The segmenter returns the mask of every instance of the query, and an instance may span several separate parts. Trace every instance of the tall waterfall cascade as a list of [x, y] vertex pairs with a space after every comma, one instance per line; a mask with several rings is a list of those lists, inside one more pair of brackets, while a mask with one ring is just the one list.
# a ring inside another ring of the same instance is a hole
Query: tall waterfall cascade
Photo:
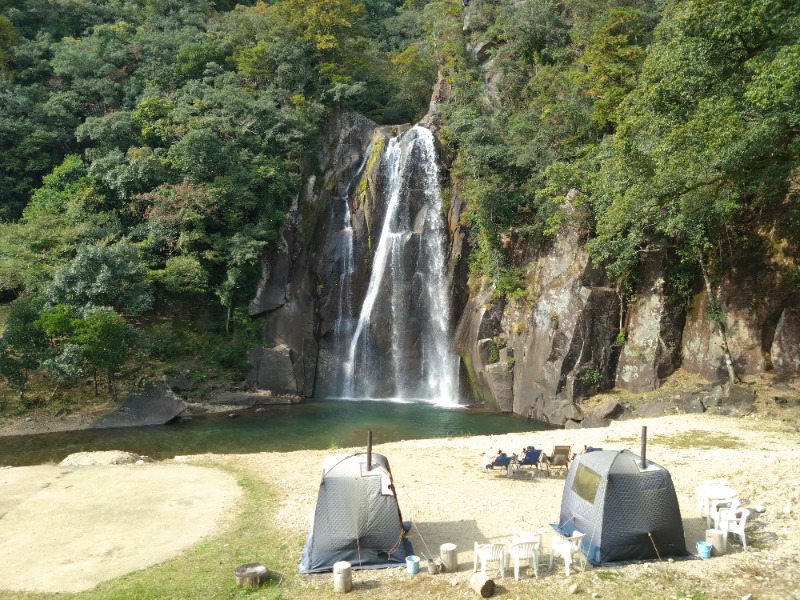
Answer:
[[[360, 309], [348, 320], [346, 307], [340, 308], [340, 323], [350, 322], [350, 328], [337, 326], [336, 335], [347, 335], [342, 329], [349, 329], [349, 345], [340, 338], [339, 348], [348, 347], [342, 359], [341, 397], [420, 400], [440, 404], [458, 404], [458, 362], [452, 347], [449, 298], [446, 272], [447, 236], [433, 134], [427, 128], [416, 126], [387, 142], [381, 167], [384, 184], [380, 200], [383, 204], [385, 216], [372, 257], [370, 278]], [[352, 297], [352, 293], [342, 291], [344, 303]], [[342, 262], [350, 264], [352, 254]]]

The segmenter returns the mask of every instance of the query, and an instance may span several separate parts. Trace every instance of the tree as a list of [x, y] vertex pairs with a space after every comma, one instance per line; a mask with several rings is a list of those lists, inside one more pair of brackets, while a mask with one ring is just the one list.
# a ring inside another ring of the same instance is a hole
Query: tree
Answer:
[[111, 309], [101, 309], [90, 313], [75, 322], [75, 332], [72, 340], [80, 349], [85, 360], [94, 373], [94, 392], [98, 394], [97, 375], [98, 371], [105, 371], [108, 391], [112, 396], [116, 394], [114, 383], [114, 374], [125, 362], [133, 346], [133, 332], [121, 316]]
[[74, 249], [88, 234], [91, 228], [91, 222], [76, 221], [71, 214], [51, 214], [43, 213], [27, 221], [16, 223], [0, 223], [0, 293], [39, 293], [47, 286], [55, 271], [67, 264], [74, 256]]
[[613, 274], [634, 273], [641, 253], [674, 248], [700, 272], [720, 336], [730, 380], [737, 378], [727, 346], [724, 313], [715, 283], [731, 264], [722, 248], [739, 245], [757, 233], [759, 221], [767, 217], [767, 228], [777, 206], [789, 211], [796, 210], [796, 194], [787, 193], [800, 160], [797, 124], [800, 111], [797, 95], [791, 101], [789, 89], [800, 90], [798, 70], [781, 71], [786, 57], [800, 54], [800, 6], [779, 0], [760, 0], [743, 3], [732, 0], [674, 0], [670, 2], [644, 62], [638, 84], [619, 108], [617, 134], [598, 175], [595, 200], [598, 213], [597, 238], [588, 245], [596, 262], [607, 262]]
[[12, 388], [24, 394], [30, 371], [39, 367], [43, 354], [48, 346], [48, 341], [43, 331], [36, 322], [44, 303], [43, 297], [26, 296], [18, 299], [11, 304], [10, 310], [0, 342], [0, 375], [6, 378]]
[[599, 128], [605, 129], [616, 123], [616, 110], [627, 94], [632, 90], [636, 82], [636, 77], [644, 56], [643, 46], [646, 41], [646, 34], [639, 11], [627, 8], [610, 10], [604, 24], [594, 32], [579, 62], [584, 70], [580, 81], [589, 87], [584, 92], [594, 99], [592, 119]]
[[162, 283], [167, 291], [176, 294], [200, 294], [208, 290], [208, 274], [196, 257], [182, 255], [167, 259], [164, 269], [151, 274], [156, 280]]
[[69, 155], [48, 174], [44, 176], [41, 186], [34, 191], [28, 204], [23, 212], [23, 222], [30, 222], [43, 214], [55, 215], [71, 212], [74, 218], [80, 218], [81, 214], [101, 204], [101, 199], [88, 175], [88, 169], [78, 155]]
[[172, 167], [179, 175], [183, 179], [195, 184], [212, 179], [218, 175], [223, 175], [227, 171], [228, 155], [225, 145], [216, 133], [209, 128], [193, 129], [171, 146], [168, 152], [168, 159]]
[[[54, 379], [60, 384], [72, 384], [85, 375], [87, 371], [87, 358], [82, 347], [73, 343], [65, 343], [59, 347], [52, 355], [42, 361], [42, 367], [48, 375]], [[97, 385], [95, 376], [95, 395], [97, 395]]]
[[96, 245], [88, 245], [81, 247], [73, 261], [56, 273], [47, 291], [47, 299], [53, 305], [62, 303], [80, 307], [109, 307], [135, 315], [144, 314], [152, 308], [153, 298], [146, 277], [146, 270], [133, 246], [127, 243], [120, 243], [112, 246]]
[[11, 22], [4, 16], [0, 14], [0, 70], [5, 65], [9, 58], [9, 50], [17, 40], [19, 36], [18, 32], [14, 28]]

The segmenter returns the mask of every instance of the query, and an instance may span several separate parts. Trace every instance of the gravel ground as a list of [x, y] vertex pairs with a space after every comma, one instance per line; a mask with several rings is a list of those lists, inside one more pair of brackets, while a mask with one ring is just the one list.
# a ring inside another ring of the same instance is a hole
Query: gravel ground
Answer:
[[[537, 580], [528, 575], [517, 583], [511, 571], [498, 585], [498, 595], [508, 598], [547, 597], [740, 599], [752, 593], [752, 598], [800, 599], [800, 470], [800, 436], [794, 423], [754, 417], [736, 418], [701, 415], [678, 415], [655, 419], [618, 422], [605, 429], [554, 431], [409, 441], [378, 445], [373, 449], [389, 458], [403, 516], [414, 524], [409, 535], [418, 556], [435, 556], [442, 542], [457, 544], [460, 572], [433, 576], [423, 572], [414, 578], [401, 569], [354, 572], [354, 584], [361, 597], [380, 598], [477, 598], [467, 584], [472, 571], [472, 543], [509, 540], [513, 528], [546, 532], [558, 516], [564, 478], [521, 474], [509, 480], [500, 469], [486, 473], [480, 468], [482, 452], [515, 452], [529, 444], [549, 450], [556, 444], [571, 444], [576, 450], [585, 444], [611, 449], [626, 448], [638, 453], [641, 425], [648, 425], [648, 458], [670, 470], [679, 499], [688, 549], [694, 553], [696, 541], [705, 538], [705, 520], [698, 517], [694, 488], [705, 479], [724, 477], [738, 490], [744, 507], [763, 506], [763, 512], [753, 512], [747, 528], [748, 550], [731, 538], [728, 555], [708, 560], [664, 561], [585, 570], [566, 579], [559, 559], [550, 570], [545, 563]], [[222, 456], [280, 489], [280, 503], [274, 525], [284, 531], [299, 560], [309, 516], [315, 506], [323, 458], [332, 453], [350, 453], [364, 448]], [[58, 509], [77, 516], [98, 502], [96, 494], [74, 494], [66, 484], [50, 483], [46, 491], [28, 481], [15, 492], [7, 482], [1, 497], [15, 499], [0, 521], [0, 529], [9, 522], [9, 516], [45, 491], [52, 496], [48, 510], [58, 522]], [[153, 465], [80, 467], [82, 486], [109, 479], [110, 468], [121, 475], [137, 468], [137, 485], [148, 486], [148, 472], [161, 481], [170, 481], [171, 472], [203, 460], [208, 456], [187, 456]], [[0, 563], [22, 548], [33, 556], [38, 544], [24, 535], [0, 531]], [[209, 476], [200, 488], [212, 498], [232, 498], [226, 477]], [[330, 590], [330, 574], [304, 577], [304, 597]], [[20, 469], [31, 469], [41, 477], [55, 478], [59, 473], [40, 466], [0, 470], [0, 481], [21, 480]], [[51, 562], [74, 560], [74, 552], [67, 545], [44, 552]], [[43, 570], [39, 576], [50, 579], [47, 590], [72, 591], [68, 577], [54, 578]], [[81, 533], [90, 545], [92, 535], [111, 537], [113, 532], [92, 527], [88, 516]], [[201, 517], [217, 522], [227, 502], [219, 502]], [[183, 548], [208, 531], [183, 539], [180, 530], [170, 533]], [[0, 589], [13, 589], [8, 583], [0, 572]], [[147, 567], [143, 556], [141, 564], [130, 563], [129, 569]], [[99, 581], [120, 573], [98, 574]], [[63, 500], [55, 493], [62, 488]]]
[[[727, 555], [707, 560], [678, 560], [589, 570], [565, 580], [563, 563], [541, 569], [539, 580], [514, 581], [512, 570], [502, 584], [510, 595], [549, 597], [578, 594], [590, 597], [618, 597], [618, 586], [643, 581], [642, 597], [662, 597], [664, 587], [705, 594], [705, 598], [800, 598], [800, 470], [800, 434], [778, 421], [696, 415], [681, 415], [654, 419], [619, 422], [606, 429], [540, 432], [479, 437], [409, 441], [378, 445], [375, 449], [389, 458], [403, 517], [415, 523], [409, 534], [416, 553], [424, 558], [438, 555], [440, 544], [448, 542], [457, 544], [460, 573], [433, 577], [448, 578], [453, 588], [444, 597], [477, 597], [467, 584], [472, 571], [473, 543], [509, 540], [513, 528], [546, 532], [558, 518], [564, 477], [520, 475], [510, 479], [500, 469], [486, 473], [480, 468], [482, 452], [514, 451], [530, 444], [548, 451], [556, 444], [571, 444], [576, 450], [585, 444], [606, 449], [630, 449], [638, 454], [642, 424], [648, 426], [648, 458], [670, 470], [680, 504], [688, 549], [696, 554], [696, 542], [705, 539], [705, 519], [698, 517], [694, 488], [705, 479], [727, 477], [746, 507], [763, 506], [763, 513], [753, 512], [747, 528], [748, 551], [732, 536]], [[276, 524], [290, 537], [303, 538], [316, 501], [323, 457], [332, 452], [309, 451], [278, 454], [237, 455], [236, 459], [266, 481], [280, 482], [282, 499]], [[354, 581], [372, 587], [404, 576], [404, 569], [356, 572]], [[687, 442], [696, 439], [733, 448], [686, 448]], [[309, 585], [329, 588], [329, 576], [309, 576]]]

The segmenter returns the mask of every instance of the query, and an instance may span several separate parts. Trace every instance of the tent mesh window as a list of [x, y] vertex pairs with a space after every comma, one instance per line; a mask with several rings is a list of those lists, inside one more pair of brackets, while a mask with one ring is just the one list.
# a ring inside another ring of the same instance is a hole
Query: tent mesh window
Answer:
[[579, 463], [572, 486], [572, 490], [582, 498], [591, 504], [594, 504], [595, 499], [601, 480], [601, 475], [582, 464]]

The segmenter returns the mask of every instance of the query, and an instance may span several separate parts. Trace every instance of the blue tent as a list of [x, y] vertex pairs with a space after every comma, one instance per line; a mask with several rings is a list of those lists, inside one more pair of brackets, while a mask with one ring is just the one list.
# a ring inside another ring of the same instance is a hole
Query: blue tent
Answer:
[[683, 557], [688, 555], [678, 502], [669, 471], [647, 460], [646, 468], [641, 468], [640, 457], [624, 449], [623, 451], [596, 451], [578, 456], [573, 462], [567, 475], [563, 493], [558, 529], [563, 535], [571, 535], [574, 530], [585, 533], [582, 549], [588, 560], [595, 565], [636, 560], [648, 560], [674, 556]]
[[299, 569], [301, 573], [330, 572], [337, 561], [347, 561], [356, 569], [404, 566], [407, 555], [413, 554], [402, 519], [388, 461], [384, 455], [373, 453], [371, 468], [367, 466], [367, 453], [333, 456], [325, 459], [318, 497]]

